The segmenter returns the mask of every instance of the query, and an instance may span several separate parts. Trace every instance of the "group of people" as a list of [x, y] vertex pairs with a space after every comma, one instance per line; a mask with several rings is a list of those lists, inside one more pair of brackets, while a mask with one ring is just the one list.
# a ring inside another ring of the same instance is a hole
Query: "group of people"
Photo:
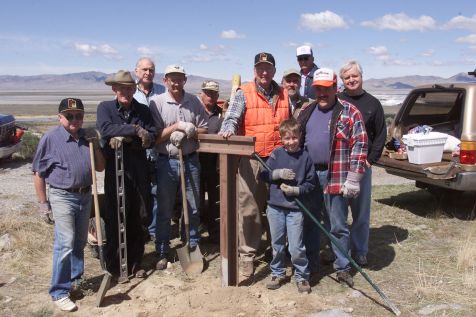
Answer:
[[[270, 231], [273, 259], [270, 264], [272, 273], [266, 288], [277, 290], [285, 280], [285, 249], [287, 240], [299, 292], [311, 292], [309, 278], [319, 270], [320, 232], [313, 220], [301, 211], [294, 198], [302, 199], [311, 211], [360, 265], [367, 265], [370, 208], [371, 166], [379, 158], [386, 136], [382, 105], [362, 88], [362, 68], [355, 60], [345, 64], [339, 72], [345, 89], [338, 93], [336, 75], [332, 69], [317, 67], [311, 47], [303, 46], [297, 49], [297, 61], [301, 70], [291, 69], [285, 71], [280, 85], [275, 81], [276, 63], [272, 54], [261, 52], [254, 57], [254, 81], [243, 84], [230, 101], [226, 112], [218, 107], [219, 83], [209, 80], [203, 82], [199, 97], [184, 90], [187, 78], [184, 68], [179, 65], [166, 66], [162, 85], [154, 83], [155, 63], [149, 58], [140, 58], [135, 67], [135, 80], [130, 72], [121, 70], [105, 80], [105, 84], [110, 85], [115, 98], [101, 103], [97, 106], [96, 128], [83, 129], [84, 107], [80, 98], [66, 98], [60, 102], [58, 116], [60, 124], [42, 136], [32, 165], [39, 212], [44, 220], [55, 225], [52, 280], [49, 292], [55, 304], [64, 312], [77, 309], [69, 293], [80, 284], [84, 268], [84, 251], [91, 205], [92, 159], [97, 171], [105, 170], [105, 209], [103, 213], [107, 240], [105, 252], [106, 269], [117, 277], [120, 270], [119, 259], [118, 208], [124, 207], [126, 218], [128, 274], [141, 279], [147, 274], [141, 264], [145, 244], [152, 236], [157, 255], [156, 270], [165, 269], [171, 256], [171, 222], [178, 193], [185, 196], [190, 220], [188, 245], [192, 249], [200, 244], [200, 213], [207, 228], [210, 242], [219, 243], [219, 214], [218, 163], [216, 154], [197, 153], [199, 146], [197, 135], [201, 133], [217, 133], [226, 139], [234, 135], [255, 136], [255, 153], [272, 169], [268, 172], [255, 157], [240, 157], [238, 168], [238, 219], [240, 274], [247, 279], [254, 276], [254, 262], [260, 245], [263, 226], [262, 217], [265, 209]], [[335, 256], [334, 265], [339, 281], [353, 285], [349, 260], [330, 245]], [[116, 166], [118, 150], [123, 154], [125, 206], [119, 206], [117, 176], [120, 166]], [[180, 191], [180, 171], [183, 167], [185, 174], [185, 194]], [[350, 232], [347, 223], [348, 205], [352, 210], [353, 223]], [[208, 197], [208, 208], [204, 208], [206, 190]], [[179, 154], [184, 159], [181, 167]]]

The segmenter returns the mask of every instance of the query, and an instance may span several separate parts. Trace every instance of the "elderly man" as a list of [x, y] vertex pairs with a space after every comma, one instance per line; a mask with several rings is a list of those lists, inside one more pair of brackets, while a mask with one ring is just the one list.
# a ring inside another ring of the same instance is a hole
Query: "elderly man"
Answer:
[[145, 277], [145, 271], [141, 266], [141, 262], [144, 252], [144, 245], [148, 236], [147, 227], [151, 221], [150, 184], [148, 174], [146, 151], [152, 144], [155, 137], [155, 129], [152, 122], [152, 118], [148, 107], [136, 101], [133, 97], [136, 90], [136, 84], [129, 71], [119, 70], [116, 74], [106, 79], [105, 83], [111, 86], [116, 98], [114, 100], [101, 102], [97, 109], [97, 127], [106, 143], [103, 150], [106, 156], [105, 189], [105, 224], [107, 241], [105, 253], [106, 264], [108, 271], [115, 275], [119, 275], [119, 246], [117, 192], [116, 173], [119, 166], [116, 167], [115, 151], [122, 146], [123, 152], [125, 195], [126, 200], [125, 205], [127, 241], [127, 260], [129, 272], [140, 278]]
[[[197, 137], [197, 133], [207, 133], [208, 115], [196, 96], [185, 92], [184, 87], [187, 79], [184, 67], [177, 65], [169, 65], [165, 69], [163, 81], [167, 88], [167, 92], [151, 98], [150, 103], [153, 119], [157, 132], [156, 149], [158, 154], [157, 163], [157, 185], [159, 189], [158, 194], [158, 208], [155, 247], [159, 258], [156, 267], [159, 271], [166, 268], [170, 249], [171, 218], [177, 192], [180, 185], [180, 168], [185, 168], [186, 188], [186, 193], [182, 193], [187, 199], [190, 222], [190, 239], [189, 243], [190, 249], [198, 246], [200, 238], [199, 227], [200, 218], [199, 214], [200, 166], [197, 151], [199, 146]], [[185, 166], [180, 166], [179, 153], [179, 147], [181, 147]], [[186, 235], [182, 230], [182, 239]]]
[[296, 54], [298, 63], [300, 67], [301, 83], [300, 94], [305, 97], [316, 99], [315, 91], [312, 86], [313, 76], [318, 67], [314, 62], [313, 50], [309, 45], [304, 45], [297, 48]]
[[[219, 134], [226, 138], [236, 134], [256, 137], [255, 150], [261, 158], [267, 159], [272, 151], [281, 144], [279, 132], [279, 123], [290, 117], [288, 93], [273, 80], [276, 70], [274, 57], [269, 53], [263, 52], [257, 54], [254, 59], [254, 81], [243, 85], [238, 90], [227, 111]], [[254, 274], [254, 259], [260, 244], [262, 229], [261, 218], [265, 206], [267, 195], [266, 182], [259, 177], [260, 169], [259, 162], [253, 158], [241, 157], [238, 169], [238, 192], [239, 250], [241, 275], [246, 278], [251, 278]]]
[[[353, 105], [337, 98], [337, 77], [332, 69], [322, 68], [315, 72], [313, 83], [317, 99], [300, 113], [299, 120], [304, 127], [304, 135], [305, 144], [315, 165], [319, 183], [324, 194], [324, 199], [327, 199], [331, 233], [339, 242], [342, 247], [348, 254], [349, 246], [349, 233], [347, 222], [349, 200], [359, 196], [360, 187], [359, 183], [364, 174], [367, 155], [367, 136], [362, 116], [358, 109]], [[337, 272], [337, 279], [341, 282], [353, 287], [353, 280], [350, 274], [350, 261], [333, 246], [335, 256], [334, 267]]]
[[306, 97], [300, 96], [301, 77], [300, 73], [294, 69], [289, 69], [284, 72], [281, 84], [283, 88], [288, 91], [289, 100], [291, 112], [294, 118], [298, 119], [297, 118], [302, 108], [304, 108], [310, 103], [310, 99]]
[[380, 158], [386, 139], [386, 126], [384, 112], [383, 108], [379, 100], [367, 92], [363, 89], [362, 68], [358, 62], [354, 61], [349, 61], [344, 64], [340, 71], [340, 76], [344, 84], [344, 91], [337, 96], [354, 104], [359, 110], [362, 113], [368, 138], [368, 151], [365, 174], [360, 182], [360, 192], [359, 196], [353, 199], [351, 204], [352, 218], [353, 219], [350, 236], [352, 255], [355, 260], [359, 265], [364, 266], [368, 264], [367, 260], [369, 233], [369, 223], [370, 219], [372, 166]]
[[[200, 214], [207, 226], [209, 236], [207, 240], [211, 243], [219, 243], [219, 207], [218, 203], [220, 198], [219, 191], [218, 155], [211, 153], [200, 153], [199, 156], [201, 168], [200, 181], [201, 196], [200, 203], [201, 207]], [[219, 97], [219, 85], [216, 81], [207, 80], [202, 83], [200, 97], [203, 106], [208, 116], [208, 134], [217, 134], [220, 129], [222, 121], [222, 109], [216, 104]], [[205, 210], [205, 192], [207, 193], [208, 199], [207, 207]]]
[[[155, 70], [155, 63], [150, 57], [142, 57], [137, 61], [135, 71], [137, 84], [136, 87], [136, 91], [134, 94], [134, 99], [143, 104], [149, 107], [149, 99], [153, 96], [161, 94], [165, 92], [165, 86], [155, 83], [154, 84]], [[151, 176], [151, 188], [152, 214], [153, 218], [151, 223], [148, 228], [150, 237], [153, 239], [155, 238], [156, 218], [157, 210], [157, 186], [155, 180], [156, 170], [155, 172], [156, 158], [156, 153], [154, 147], [146, 151], [149, 164], [149, 169]]]
[[[84, 114], [84, 107], [80, 99], [72, 98], [67, 98], [60, 101], [58, 118], [61, 124], [45, 133], [39, 142], [32, 166], [34, 174], [34, 183], [37, 196], [40, 215], [46, 222], [52, 223], [51, 214], [54, 218], [55, 228], [55, 233], [53, 249], [53, 265], [51, 283], [49, 293], [56, 306], [63, 311], [72, 311], [78, 308], [71, 300], [68, 293], [80, 282], [84, 269], [84, 248], [87, 241], [87, 235], [91, 204], [91, 189], [92, 179], [89, 143], [90, 133], [82, 129]], [[96, 139], [95, 140], [94, 155], [96, 170], [103, 171], [105, 162]], [[48, 197], [46, 191], [46, 184], [49, 184]]]

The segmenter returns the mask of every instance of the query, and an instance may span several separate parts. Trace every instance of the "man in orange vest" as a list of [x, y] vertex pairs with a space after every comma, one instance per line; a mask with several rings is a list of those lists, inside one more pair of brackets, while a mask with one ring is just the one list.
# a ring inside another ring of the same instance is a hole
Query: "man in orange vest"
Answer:
[[[289, 118], [290, 114], [287, 90], [283, 89], [273, 80], [276, 71], [274, 58], [270, 53], [263, 52], [256, 55], [254, 61], [254, 81], [242, 85], [235, 95], [227, 111], [219, 134], [226, 138], [235, 135], [256, 136], [255, 150], [259, 156], [266, 160], [275, 147], [282, 145], [278, 128], [281, 121]], [[259, 178], [260, 166], [257, 160], [241, 156], [238, 168], [238, 198], [239, 255], [240, 259], [240, 274], [247, 279], [254, 276], [254, 266], [253, 262], [260, 244], [262, 231], [261, 218], [267, 198], [267, 190], [266, 183]]]

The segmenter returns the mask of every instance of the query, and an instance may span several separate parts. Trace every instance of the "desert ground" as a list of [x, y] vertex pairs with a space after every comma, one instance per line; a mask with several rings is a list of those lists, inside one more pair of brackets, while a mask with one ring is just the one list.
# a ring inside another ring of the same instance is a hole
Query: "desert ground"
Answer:
[[[311, 294], [299, 294], [292, 279], [278, 290], [267, 290], [265, 285], [270, 276], [267, 242], [264, 235], [255, 278], [251, 283], [237, 287], [221, 287], [219, 247], [205, 242], [200, 245], [207, 262], [203, 273], [193, 279], [185, 275], [178, 261], [174, 262], [165, 271], [156, 271], [153, 243], [147, 243], [144, 262], [148, 275], [145, 279], [131, 279], [130, 283], [113, 285], [104, 298], [102, 307], [95, 307], [96, 296], [102, 276], [99, 261], [93, 257], [88, 247], [85, 251], [86, 259], [84, 281], [79, 292], [74, 293], [78, 311], [66, 314], [57, 311], [48, 295], [51, 272], [53, 227], [39, 220], [35, 211], [36, 198], [34, 192], [31, 170], [31, 159], [15, 159], [0, 162], [0, 316], [191, 316], [389, 316], [393, 315], [377, 293], [358, 272], [354, 275], [355, 284], [352, 289], [338, 284], [331, 266], [322, 265], [319, 274], [311, 280]], [[369, 266], [364, 270], [405, 316], [476, 316], [476, 304], [474, 297], [476, 286], [476, 228], [474, 224], [476, 201], [474, 194], [467, 193], [442, 200], [425, 191], [415, 187], [414, 183], [402, 178], [386, 174], [384, 170], [374, 167], [369, 256]], [[0, 112], [28, 115], [44, 115], [53, 119], [56, 106], [48, 102], [39, 113], [25, 110], [17, 105], [6, 108], [0, 104]], [[32, 131], [43, 131], [55, 122], [41, 123], [25, 122]], [[93, 122], [94, 106], [92, 102], [88, 107], [89, 125]], [[288, 277], [292, 268], [288, 265]]]

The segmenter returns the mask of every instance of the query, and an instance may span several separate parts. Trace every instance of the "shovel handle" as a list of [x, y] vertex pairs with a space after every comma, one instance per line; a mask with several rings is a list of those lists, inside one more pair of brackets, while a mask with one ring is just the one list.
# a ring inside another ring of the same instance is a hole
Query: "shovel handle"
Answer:
[[97, 186], [96, 171], [95, 167], [94, 150], [94, 146], [92, 141], [90, 141], [89, 144], [90, 158], [91, 162], [92, 184], [93, 197], [94, 201], [95, 216], [96, 228], [97, 242], [99, 247], [101, 247], [103, 242], [102, 235], [102, 230], [100, 218], [100, 213], [98, 197]]
[[186, 196], [185, 172], [185, 168], [184, 164], [182, 148], [180, 146], [178, 149], [179, 152], [180, 168], [181, 187], [182, 195], [183, 215], [184, 227], [186, 235], [186, 244], [189, 244], [190, 237], [189, 226], [189, 217], [187, 201]]

